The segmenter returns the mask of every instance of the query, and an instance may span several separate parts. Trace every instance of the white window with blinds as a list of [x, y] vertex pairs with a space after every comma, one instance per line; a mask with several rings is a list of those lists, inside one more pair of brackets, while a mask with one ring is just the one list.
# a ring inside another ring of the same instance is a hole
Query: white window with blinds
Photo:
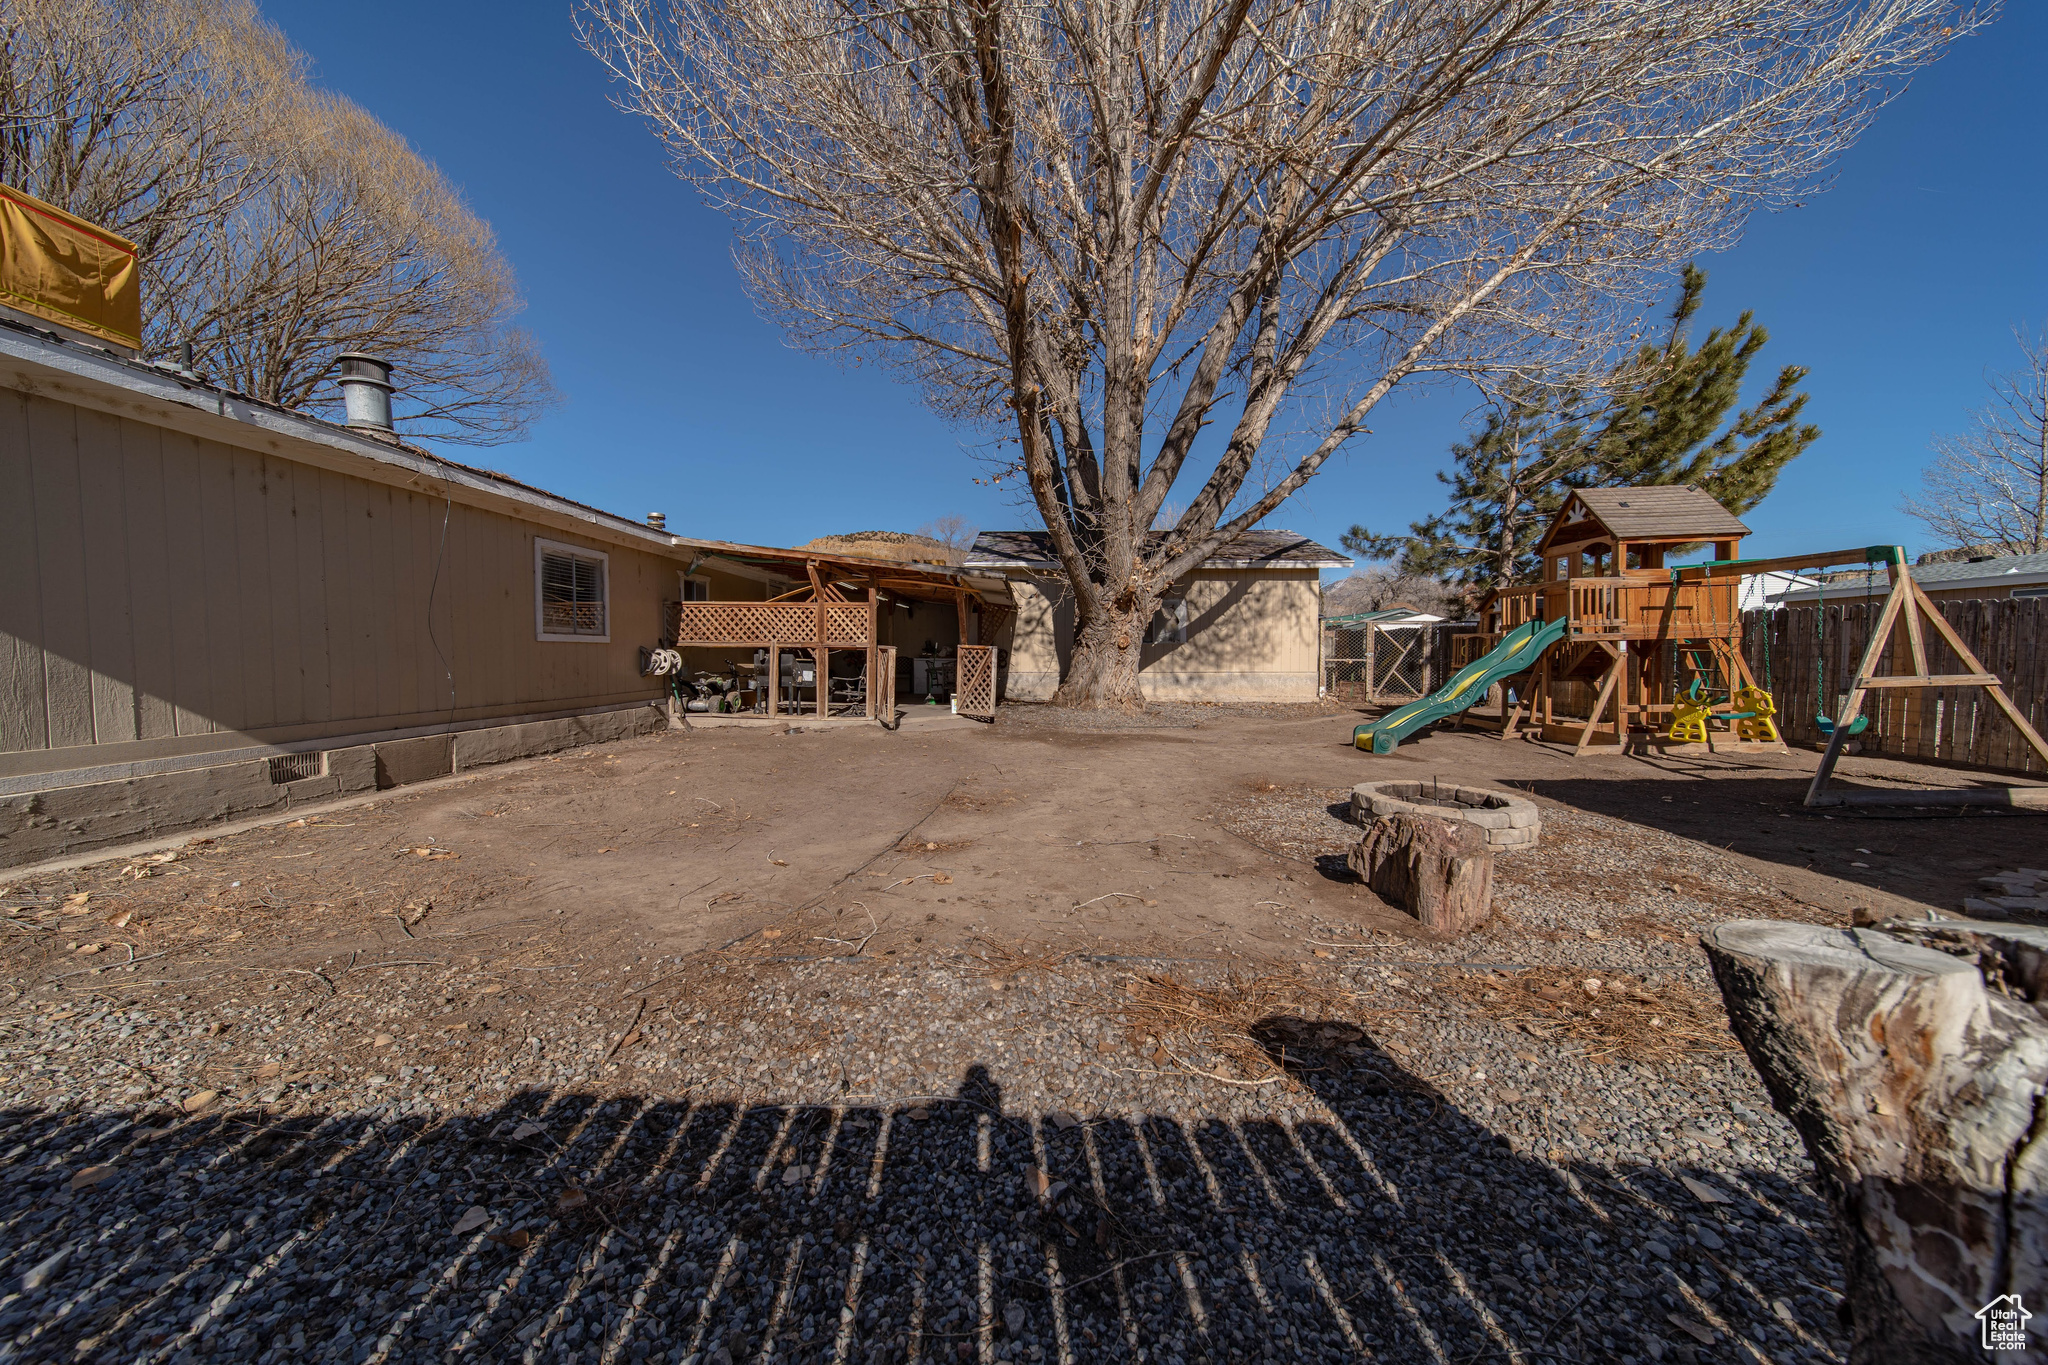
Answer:
[[539, 641], [609, 642], [608, 555], [600, 551], [535, 538], [536, 635]]

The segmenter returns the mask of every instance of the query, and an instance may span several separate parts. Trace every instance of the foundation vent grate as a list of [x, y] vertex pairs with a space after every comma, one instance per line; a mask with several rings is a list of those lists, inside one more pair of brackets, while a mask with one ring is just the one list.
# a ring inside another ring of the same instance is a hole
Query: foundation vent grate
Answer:
[[304, 753], [274, 756], [269, 759], [269, 775], [271, 783], [281, 785], [324, 775], [324, 754], [318, 751]]

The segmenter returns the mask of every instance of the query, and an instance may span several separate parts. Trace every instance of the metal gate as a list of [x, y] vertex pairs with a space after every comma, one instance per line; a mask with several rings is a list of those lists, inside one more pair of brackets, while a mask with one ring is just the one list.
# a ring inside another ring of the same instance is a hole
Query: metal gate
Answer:
[[958, 650], [955, 700], [957, 713], [964, 716], [994, 720], [996, 705], [996, 668], [995, 647], [986, 645], [961, 645]]
[[1370, 678], [1368, 668], [1369, 627], [1364, 623], [1340, 624], [1324, 622], [1322, 643], [1322, 687], [1325, 695], [1349, 701], [1364, 701], [1370, 698]]
[[1369, 657], [1372, 682], [1372, 699], [1378, 701], [1400, 701], [1426, 696], [1431, 690], [1430, 646], [1435, 634], [1432, 624], [1402, 625], [1374, 625]]
[[1358, 622], [1326, 622], [1323, 631], [1323, 684], [1326, 695], [1343, 700], [1396, 704], [1428, 695], [1456, 670], [1451, 657], [1454, 636], [1472, 631], [1471, 623], [1436, 622], [1394, 623]]

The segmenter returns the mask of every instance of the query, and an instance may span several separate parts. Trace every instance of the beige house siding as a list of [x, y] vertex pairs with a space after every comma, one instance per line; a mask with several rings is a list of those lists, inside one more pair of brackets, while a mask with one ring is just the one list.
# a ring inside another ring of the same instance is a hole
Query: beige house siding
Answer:
[[[1139, 680], [1147, 698], [1157, 700], [1312, 702], [1317, 697], [1320, 593], [1316, 570], [1217, 570], [1197, 571], [1186, 584], [1188, 619], [1186, 642], [1143, 645]], [[1070, 655], [1073, 642], [1073, 610], [1061, 578], [1018, 575], [1011, 580], [1018, 610], [1011, 628], [1005, 696], [1016, 701], [1048, 701], [1058, 687], [1062, 661]]]
[[[662, 602], [677, 594], [676, 560], [387, 484], [45, 396], [0, 389], [0, 776], [526, 714], [595, 708], [659, 697], [659, 686], [638, 674], [637, 647], [657, 639]], [[534, 537], [599, 549], [609, 556], [610, 643], [535, 640]]]

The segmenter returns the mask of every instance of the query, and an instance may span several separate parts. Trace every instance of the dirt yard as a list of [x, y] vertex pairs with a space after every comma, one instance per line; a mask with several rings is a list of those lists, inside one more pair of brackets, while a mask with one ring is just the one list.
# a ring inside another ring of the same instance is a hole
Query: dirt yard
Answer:
[[[1733, 1045], [1694, 936], [1722, 917], [1857, 920], [1956, 911], [1984, 875], [2040, 863], [2041, 818], [1997, 812], [1883, 818], [1799, 807], [1813, 758], [1573, 760], [1547, 747], [1443, 731], [1376, 759], [1344, 745], [1356, 715], [1333, 708], [1180, 708], [1125, 725], [1013, 707], [994, 724], [793, 734], [698, 730], [529, 762], [69, 870], [0, 877], [0, 1059], [5, 1059], [0, 1356], [9, 1359], [809, 1361], [1388, 1359], [1838, 1360], [1837, 1273], [1803, 1153]], [[1499, 859], [1495, 924], [1465, 942], [1429, 942], [1343, 870], [1349, 785], [1389, 775], [1515, 787], [1544, 808], [1541, 846]], [[1869, 786], [1956, 785], [1962, 774], [1849, 758], [1842, 777]]]

